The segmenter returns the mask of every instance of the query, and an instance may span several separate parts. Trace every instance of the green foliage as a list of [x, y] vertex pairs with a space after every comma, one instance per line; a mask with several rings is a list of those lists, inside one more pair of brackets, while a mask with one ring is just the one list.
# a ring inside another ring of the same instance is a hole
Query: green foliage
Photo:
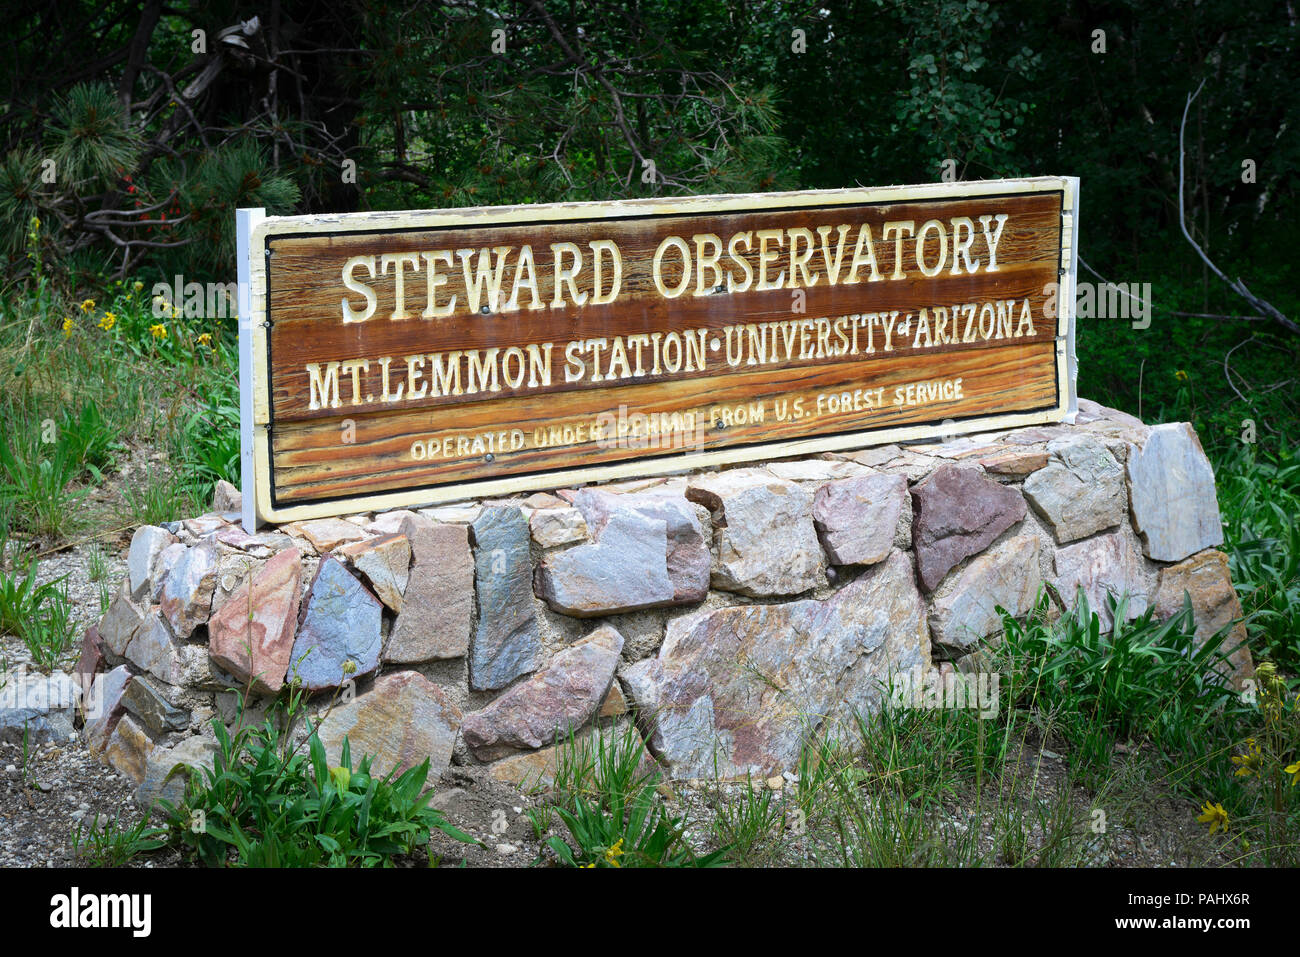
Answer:
[[425, 790], [429, 767], [428, 760], [397, 775], [394, 771], [383, 777], [371, 773], [372, 757], [366, 756], [353, 768], [349, 744], [345, 738], [338, 766], [329, 766], [323, 745], [309, 724], [304, 754], [293, 741], [292, 729], [301, 701], [295, 694], [271, 712], [260, 729], [238, 726], [233, 736], [219, 719], [212, 722], [218, 746], [213, 767], [191, 772], [182, 802], [167, 812], [172, 843], [209, 866], [272, 867], [384, 867], [426, 845], [435, 828], [462, 842], [475, 840], [449, 825], [438, 811], [427, 806], [433, 792]]
[[108, 84], [100, 82], [77, 84], [63, 97], [58, 98], [53, 105], [50, 128], [57, 178], [55, 182], [69, 184], [64, 188], [83, 189], [110, 184], [134, 168], [139, 148], [139, 138], [125, 113], [124, 105]]
[[1224, 716], [1244, 714], [1241, 698], [1222, 676], [1232, 671], [1226, 657], [1235, 649], [1227, 644], [1227, 630], [1202, 642], [1195, 636], [1191, 601], [1185, 597], [1184, 610], [1163, 622], [1155, 621], [1153, 607], [1127, 621], [1127, 597], [1106, 600], [1114, 624], [1106, 630], [1080, 589], [1073, 610], [1055, 621], [1046, 620], [1047, 604], [1045, 597], [1025, 623], [1006, 615], [1001, 657], [1008, 662], [1012, 680], [1006, 696], [1013, 704], [1034, 709], [1067, 742], [1082, 767], [1100, 776], [1109, 769], [1116, 742], [1150, 740], [1174, 756]]
[[6, 572], [0, 562], [0, 632], [15, 635], [23, 641], [35, 665], [46, 671], [52, 670], [62, 663], [76, 639], [77, 624], [72, 615], [72, 607], [66, 593], [65, 578], [38, 584], [39, 564], [33, 559], [23, 568], [16, 562], [13, 572]]
[[661, 777], [657, 771], [644, 766], [649, 760], [638, 732], [632, 726], [620, 733], [598, 734], [579, 742], [571, 736], [560, 743], [555, 780], [556, 803], [550, 808], [568, 830], [568, 840], [554, 833], [543, 842], [560, 864], [575, 867], [712, 867], [722, 863], [725, 850], [699, 855], [685, 838], [684, 818], [668, 816], [656, 789]]
[[720, 785], [715, 787], [712, 802], [714, 816], [711, 827], [718, 845], [726, 849], [726, 855], [732, 862], [748, 866], [761, 866], [772, 861], [779, 850], [779, 841], [784, 829], [784, 813], [774, 793], [760, 782], [756, 784], [748, 778], [735, 799], [727, 798]]
[[83, 821], [76, 824], [70, 833], [74, 859], [77, 865], [104, 868], [120, 868], [130, 863], [137, 857], [166, 846], [166, 828], [151, 825], [148, 817], [144, 817], [131, 828], [123, 828], [117, 819], [106, 818], [102, 824], [97, 813], [88, 824]]
[[1252, 648], [1293, 674], [1300, 670], [1300, 520], [1300, 466], [1295, 447], [1285, 447], [1273, 454], [1255, 445], [1238, 444], [1217, 457], [1216, 482], [1231, 576], [1243, 604]]

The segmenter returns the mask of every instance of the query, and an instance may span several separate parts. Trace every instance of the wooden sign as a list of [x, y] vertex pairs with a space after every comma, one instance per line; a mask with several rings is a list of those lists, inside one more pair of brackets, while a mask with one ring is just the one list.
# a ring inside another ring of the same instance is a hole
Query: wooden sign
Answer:
[[1054, 177], [974, 183], [492, 208], [283, 217], [240, 211], [245, 478], [246, 524], [423, 504], [1063, 419], [1074, 410], [1071, 326], [1077, 179]]

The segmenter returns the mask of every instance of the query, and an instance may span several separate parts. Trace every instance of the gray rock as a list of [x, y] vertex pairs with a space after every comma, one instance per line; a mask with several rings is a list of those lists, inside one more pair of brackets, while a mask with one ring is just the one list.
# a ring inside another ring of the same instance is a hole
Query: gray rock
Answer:
[[130, 596], [129, 580], [123, 582], [120, 589], [98, 626], [102, 646], [118, 659], [123, 657], [132, 638], [147, 616], [149, 610], [147, 606], [136, 603]]
[[536, 669], [540, 661], [542, 650], [533, 603], [529, 529], [527, 520], [519, 507], [508, 505], [489, 505], [483, 507], [472, 525], [478, 618], [469, 660], [471, 686], [478, 690], [492, 690], [504, 687], [515, 679]]
[[1030, 504], [1049, 524], [1058, 542], [1064, 544], [1118, 525], [1126, 519], [1127, 496], [1122, 468], [1098, 438], [1079, 436], [1050, 442], [1046, 448], [1053, 456], [1046, 466], [1029, 475], [1024, 484], [1024, 494]]
[[176, 537], [158, 526], [145, 525], [137, 529], [133, 535], [128, 554], [127, 566], [132, 598], [139, 601], [152, 596], [154, 583], [161, 579], [159, 573], [163, 551], [169, 546], [177, 543]]
[[1042, 583], [1039, 562], [1040, 546], [1038, 536], [1031, 532], [1025, 532], [1008, 539], [971, 560], [966, 566], [946, 579], [932, 598], [929, 624], [934, 643], [952, 649], [958, 654], [970, 651], [985, 638], [1002, 632], [1002, 620], [996, 610], [999, 605], [1016, 617], [1022, 617], [1032, 609]]
[[212, 598], [217, 582], [219, 552], [214, 544], [203, 543], [189, 549], [178, 560], [167, 576], [162, 589], [160, 602], [163, 614], [178, 638], [187, 639], [199, 625], [207, 624], [212, 608]]
[[403, 596], [409, 580], [411, 559], [410, 542], [403, 533], [385, 535], [338, 547], [334, 552], [335, 556], [346, 561], [365, 578], [378, 598], [395, 612], [401, 612]]
[[627, 612], [672, 604], [673, 588], [667, 572], [667, 540], [664, 522], [629, 511], [622, 511], [610, 517], [593, 543], [578, 546], [547, 556], [536, 571], [537, 593], [556, 611], [576, 617], [589, 617]]
[[29, 743], [41, 743], [51, 741], [63, 742], [75, 737], [73, 722], [82, 687], [66, 674], [56, 671], [48, 676], [19, 669], [9, 673], [0, 693], [0, 742], [21, 743], [26, 735]]
[[712, 777], [715, 769], [725, 779], [795, 770], [802, 748], [822, 733], [846, 733], [855, 714], [879, 709], [883, 688], [892, 674], [930, 667], [930, 647], [925, 611], [907, 555], [898, 550], [824, 601], [808, 599], [774, 605], [746, 605], [701, 611], [670, 621], [659, 655], [624, 668], [620, 676], [643, 720], [651, 725], [651, 750], [669, 763], [675, 778]]
[[[143, 775], [135, 793], [135, 799], [144, 808], [151, 809], [164, 801], [175, 807], [180, 804], [192, 771], [202, 772], [205, 768], [210, 769], [214, 766], [216, 742], [206, 737], [192, 736], [181, 741], [172, 748], [155, 748], [146, 753]], [[206, 775], [200, 779], [207, 782]]]
[[143, 676], [138, 676], [128, 683], [121, 700], [122, 706], [128, 711], [147, 729], [157, 736], [169, 731], [182, 731], [189, 727], [191, 715], [187, 709], [172, 703], [161, 685]]
[[715, 559], [711, 582], [715, 588], [755, 597], [788, 596], [811, 590], [825, 582], [824, 556], [812, 520], [812, 495], [806, 488], [755, 469], [729, 471], [692, 478], [686, 497], [707, 507], [713, 514]]
[[1104, 628], [1112, 625], [1112, 617], [1106, 606], [1106, 596], [1128, 596], [1125, 619], [1137, 618], [1148, 607], [1153, 587], [1131, 535], [1122, 529], [1056, 549], [1054, 556], [1055, 579], [1054, 584], [1063, 601], [1070, 607], [1074, 606], [1078, 590], [1082, 588], [1091, 610], [1097, 613]]
[[298, 678], [308, 690], [313, 692], [342, 686], [346, 681], [368, 675], [378, 667], [382, 642], [381, 633], [382, 605], [338, 560], [328, 557], [321, 561], [304, 600], [297, 633], [291, 654], [288, 674], [290, 679]]
[[1152, 428], [1146, 443], [1130, 452], [1128, 465], [1129, 493], [1134, 525], [1142, 539], [1144, 553], [1154, 560], [1176, 562], [1204, 549], [1222, 544], [1223, 536], [1212, 468], [1191, 425], [1187, 423], [1169, 423]]
[[901, 518], [910, 516], [907, 480], [901, 475], [875, 473], [829, 482], [817, 491], [813, 507], [813, 519], [822, 544], [833, 565], [869, 565], [883, 560], [888, 556], [897, 537]]
[[534, 512], [529, 521], [532, 538], [543, 548], [555, 547], [585, 541], [589, 538], [587, 523], [579, 510], [569, 506], [557, 508], [546, 508]]
[[92, 756], [96, 756], [103, 751], [112, 732], [124, 712], [122, 697], [129, 683], [133, 680], [131, 671], [127, 666], [121, 665], [97, 677], [83, 700], [84, 716], [83, 737]]
[[912, 535], [920, 580], [926, 589], [932, 591], [952, 568], [966, 558], [979, 553], [1004, 532], [1023, 519], [1026, 513], [1025, 500], [1018, 490], [1003, 486], [985, 476], [979, 469], [946, 464], [912, 488], [913, 512]]
[[469, 649], [473, 608], [474, 568], [466, 526], [457, 525], [434, 525], [424, 518], [413, 516], [403, 523], [402, 530], [412, 552], [413, 561], [402, 599], [402, 605], [384, 654], [384, 660], [400, 664], [465, 657]]
[[401, 773], [428, 758], [430, 762], [428, 786], [432, 785], [448, 767], [461, 721], [461, 713], [444, 691], [416, 672], [403, 671], [384, 674], [376, 680], [371, 690], [332, 710], [319, 724], [318, 734], [332, 766], [339, 764], [344, 737], [348, 739], [354, 771], [365, 754], [373, 757], [372, 772], [381, 776], [394, 772]]
[[555, 655], [545, 669], [514, 686], [481, 710], [466, 715], [462, 730], [466, 744], [480, 760], [493, 760], [517, 750], [534, 749], [553, 744], [557, 738], [582, 728], [600, 707], [610, 688], [623, 646], [623, 638], [613, 627], [606, 625]]

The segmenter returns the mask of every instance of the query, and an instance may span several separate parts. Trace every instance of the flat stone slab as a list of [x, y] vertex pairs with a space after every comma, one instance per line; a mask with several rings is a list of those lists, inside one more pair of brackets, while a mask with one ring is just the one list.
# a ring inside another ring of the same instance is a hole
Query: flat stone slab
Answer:
[[825, 558], [815, 530], [812, 517], [813, 496], [807, 488], [756, 469], [739, 469], [691, 478], [685, 497], [708, 508], [714, 517], [714, 562], [711, 580], [714, 588], [754, 597], [793, 596], [825, 584]]
[[81, 696], [81, 686], [66, 674], [56, 671], [49, 675], [19, 671], [7, 673], [4, 686], [0, 688], [0, 741], [21, 744], [25, 733], [29, 742], [68, 741], [76, 736], [73, 723], [76, 708]]
[[456, 737], [461, 724], [461, 712], [440, 688], [415, 671], [398, 671], [379, 676], [370, 691], [334, 708], [319, 724], [318, 734], [332, 767], [339, 764], [344, 736], [348, 738], [354, 771], [365, 754], [373, 756], [372, 773], [382, 776], [393, 772], [399, 774], [428, 758], [431, 763], [427, 786], [432, 787], [449, 764]]
[[822, 732], [847, 730], [855, 712], [872, 712], [880, 706], [881, 686], [892, 674], [930, 667], [930, 648], [925, 607], [917, 590], [910, 561], [902, 551], [895, 552], [824, 601], [808, 599], [773, 605], [743, 605], [699, 612], [670, 621], [659, 655], [624, 667], [619, 675], [640, 714], [651, 722], [650, 746], [677, 778], [712, 777], [715, 771], [724, 778], [772, 774], [795, 769], [802, 747]]
[[166, 578], [161, 591], [161, 610], [175, 636], [187, 640], [197, 627], [207, 622], [211, 613], [212, 599], [217, 582], [219, 551], [210, 543], [204, 543], [190, 548], [180, 556]]
[[1223, 536], [1212, 468], [1192, 427], [1187, 423], [1170, 423], [1153, 427], [1144, 445], [1130, 452], [1128, 467], [1129, 493], [1134, 526], [1141, 537], [1144, 553], [1152, 559], [1170, 562], [1180, 561], [1202, 550], [1223, 544]]
[[1225, 628], [1231, 628], [1219, 650], [1229, 653], [1228, 663], [1237, 686], [1254, 674], [1253, 658], [1246, 643], [1247, 633], [1242, 620], [1244, 612], [1231, 580], [1227, 555], [1215, 549], [1208, 549], [1178, 563], [1160, 569], [1154, 601], [1156, 618], [1165, 620], [1183, 611], [1185, 593], [1191, 601], [1198, 645]]
[[946, 579], [932, 600], [929, 624], [934, 643], [953, 649], [960, 654], [973, 650], [984, 638], [1002, 633], [1002, 619], [996, 610], [999, 606], [1019, 618], [1031, 611], [1042, 584], [1039, 562], [1040, 546], [1038, 536], [1030, 531], [1013, 536], [974, 558], [960, 571]]
[[596, 714], [610, 689], [624, 641], [618, 630], [606, 625], [556, 654], [544, 669], [511, 688], [484, 708], [466, 715], [462, 731], [466, 744], [480, 760], [492, 760], [517, 750], [536, 749], [555, 742], [557, 737], [577, 732]]
[[311, 692], [340, 687], [350, 680], [357, 680], [375, 671], [379, 664], [382, 641], [381, 633], [382, 603], [337, 560], [328, 556], [321, 561], [303, 601], [297, 635], [291, 653], [288, 674], [289, 680], [298, 679]]
[[813, 519], [823, 547], [833, 565], [868, 565], [887, 559], [898, 535], [900, 521], [905, 515], [910, 519], [910, 504], [907, 481], [902, 475], [875, 473], [828, 482], [816, 492], [813, 508]]
[[460, 525], [436, 525], [418, 515], [403, 523], [402, 535], [409, 543], [413, 560], [401, 601], [401, 607], [384, 653], [384, 661], [405, 664], [464, 657], [469, 652], [473, 609], [474, 569], [467, 527]]
[[1121, 530], [1057, 548], [1054, 555], [1055, 579], [1054, 584], [1062, 600], [1070, 607], [1074, 606], [1078, 590], [1082, 588], [1092, 611], [1097, 613], [1103, 627], [1110, 627], [1113, 619], [1106, 607], [1106, 596], [1128, 595], [1125, 619], [1135, 618], [1147, 609], [1151, 595], [1151, 587], [1138, 551], [1132, 537]]
[[540, 663], [542, 650], [533, 603], [532, 569], [528, 520], [520, 508], [512, 505], [483, 506], [472, 526], [478, 618], [469, 658], [471, 686], [478, 690], [495, 690], [536, 669]]
[[266, 695], [275, 694], [284, 684], [291, 654], [300, 606], [301, 555], [297, 549], [287, 549], [274, 556], [234, 593], [209, 624], [209, 652], [213, 663], [239, 681], [250, 682], [254, 693]]
[[952, 568], [966, 558], [979, 553], [1003, 533], [1025, 517], [1027, 504], [1019, 490], [1004, 486], [988, 478], [978, 469], [946, 464], [912, 488], [913, 512], [912, 535], [920, 580], [927, 590], [933, 591]]
[[1053, 457], [1045, 467], [1029, 475], [1024, 484], [1024, 494], [1029, 503], [1047, 522], [1058, 542], [1064, 544], [1119, 525], [1127, 519], [1127, 496], [1123, 469], [1099, 439], [1088, 436], [1051, 441], [1046, 447]]

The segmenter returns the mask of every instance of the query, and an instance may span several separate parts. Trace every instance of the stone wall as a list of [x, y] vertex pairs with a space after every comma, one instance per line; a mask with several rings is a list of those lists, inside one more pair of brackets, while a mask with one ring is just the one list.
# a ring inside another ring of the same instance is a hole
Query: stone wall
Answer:
[[[156, 798], [175, 763], [201, 764], [211, 752], [211, 720], [234, 718], [235, 688], [252, 687], [254, 714], [288, 683], [300, 681], [324, 717], [319, 730], [333, 761], [346, 734], [354, 754], [373, 752], [380, 771], [431, 758], [435, 776], [450, 764], [489, 764], [488, 775], [515, 783], [547, 774], [557, 735], [625, 724], [635, 715], [652, 751], [676, 778], [721, 776], [768, 775], [792, 768], [804, 743], [880, 703], [881, 683], [892, 673], [969, 667], [969, 656], [1001, 628], [995, 605], [1025, 615], [1044, 585], [1069, 603], [1080, 587], [1103, 616], [1107, 592], [1128, 594], [1127, 614], [1174, 615], [1189, 592], [1203, 636], [1242, 614], [1228, 575], [1211, 468], [1190, 425], [1147, 425], [1084, 400], [1076, 424], [1019, 429], [921, 445], [891, 446], [490, 501], [294, 523], [249, 536], [237, 525], [238, 492], [223, 486], [212, 514], [134, 533], [125, 580], [102, 621], [88, 632], [77, 672], [97, 676], [83, 733], [92, 751], [139, 784], [142, 802]], [[1252, 668], [1244, 647], [1236, 661], [1239, 676]]]

